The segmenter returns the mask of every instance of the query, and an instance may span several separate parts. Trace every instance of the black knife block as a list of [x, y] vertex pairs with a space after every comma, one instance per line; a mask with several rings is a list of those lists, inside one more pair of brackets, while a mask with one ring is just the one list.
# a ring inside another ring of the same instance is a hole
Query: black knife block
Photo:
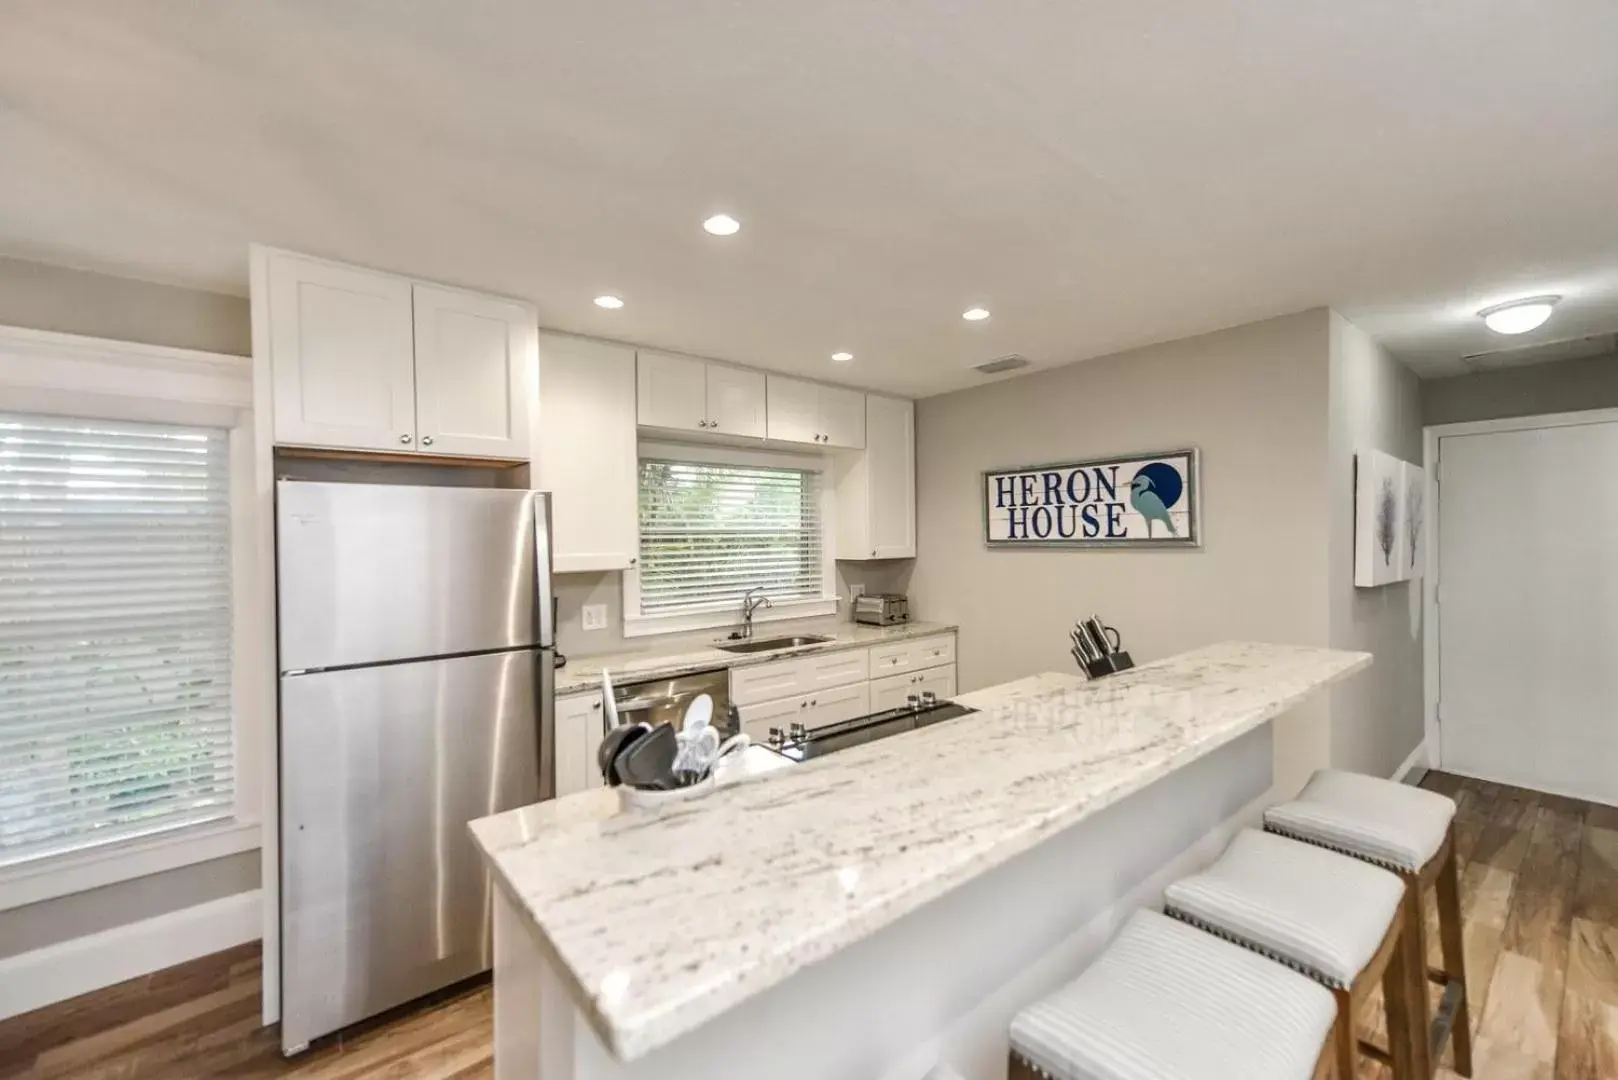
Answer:
[[1083, 664], [1087, 677], [1095, 679], [1126, 670], [1135, 667], [1134, 663], [1128, 652], [1119, 651], [1106, 656], [1097, 661]]

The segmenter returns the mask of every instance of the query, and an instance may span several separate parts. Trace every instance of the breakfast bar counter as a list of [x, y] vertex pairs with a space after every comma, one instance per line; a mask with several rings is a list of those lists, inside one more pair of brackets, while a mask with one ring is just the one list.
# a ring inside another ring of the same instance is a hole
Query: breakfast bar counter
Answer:
[[621, 811], [614, 791], [601, 789], [479, 820], [470, 827], [495, 877], [496, 1076], [559, 1080], [861, 1077], [998, 1076], [1010, 1012], [1068, 976], [1130, 906], [1151, 901], [1169, 864], [1210, 858], [1226, 824], [1270, 790], [1269, 723], [1321, 687], [1370, 665], [1370, 655], [1308, 647], [1225, 642], [1090, 683], [1075, 675], [1044, 674], [956, 698], [979, 712], [720, 788], [704, 798], [654, 811]]

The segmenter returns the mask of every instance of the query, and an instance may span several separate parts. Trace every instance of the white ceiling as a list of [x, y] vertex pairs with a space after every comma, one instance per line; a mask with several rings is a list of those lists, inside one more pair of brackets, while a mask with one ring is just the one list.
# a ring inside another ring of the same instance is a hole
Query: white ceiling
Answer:
[[[1556, 292], [1569, 297], [1539, 337], [1549, 340], [1618, 329], [1618, 5], [1609, 0], [1299, 0], [1256, 4], [1243, 0], [935, 0], [438, 0], [0, 0], [0, 253], [245, 294], [247, 243], [254, 240], [534, 299], [544, 324], [904, 392], [932, 393], [983, 381], [968, 366], [1013, 351], [1046, 366], [1329, 303], [1426, 374], [1462, 372], [1461, 356], [1499, 346], [1473, 313], [1510, 296]], [[699, 221], [721, 209], [745, 222], [729, 241], [706, 236]], [[620, 293], [628, 306], [609, 313], [590, 304], [600, 292]], [[981, 302], [994, 318], [967, 325], [958, 313]], [[838, 348], [858, 354], [850, 366], [828, 360]]]

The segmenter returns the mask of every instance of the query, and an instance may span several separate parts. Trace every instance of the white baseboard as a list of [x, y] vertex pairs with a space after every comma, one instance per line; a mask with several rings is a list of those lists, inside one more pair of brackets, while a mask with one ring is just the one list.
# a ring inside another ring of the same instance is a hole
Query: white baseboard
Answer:
[[252, 890], [24, 953], [0, 960], [0, 1021], [95, 990], [259, 939], [262, 933], [261, 891]]
[[1403, 782], [1410, 772], [1418, 767], [1424, 769], [1431, 767], [1427, 754], [1427, 744], [1424, 739], [1394, 773], [1391, 779], [1397, 782]]

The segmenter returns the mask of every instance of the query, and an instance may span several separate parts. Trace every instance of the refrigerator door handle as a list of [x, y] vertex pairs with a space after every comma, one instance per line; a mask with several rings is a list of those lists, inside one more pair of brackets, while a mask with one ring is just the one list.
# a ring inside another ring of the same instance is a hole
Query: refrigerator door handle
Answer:
[[550, 502], [550, 493], [534, 493], [532, 500], [535, 568], [534, 579], [534, 611], [538, 646], [547, 649], [553, 648], [555, 631], [552, 598], [552, 568]]

